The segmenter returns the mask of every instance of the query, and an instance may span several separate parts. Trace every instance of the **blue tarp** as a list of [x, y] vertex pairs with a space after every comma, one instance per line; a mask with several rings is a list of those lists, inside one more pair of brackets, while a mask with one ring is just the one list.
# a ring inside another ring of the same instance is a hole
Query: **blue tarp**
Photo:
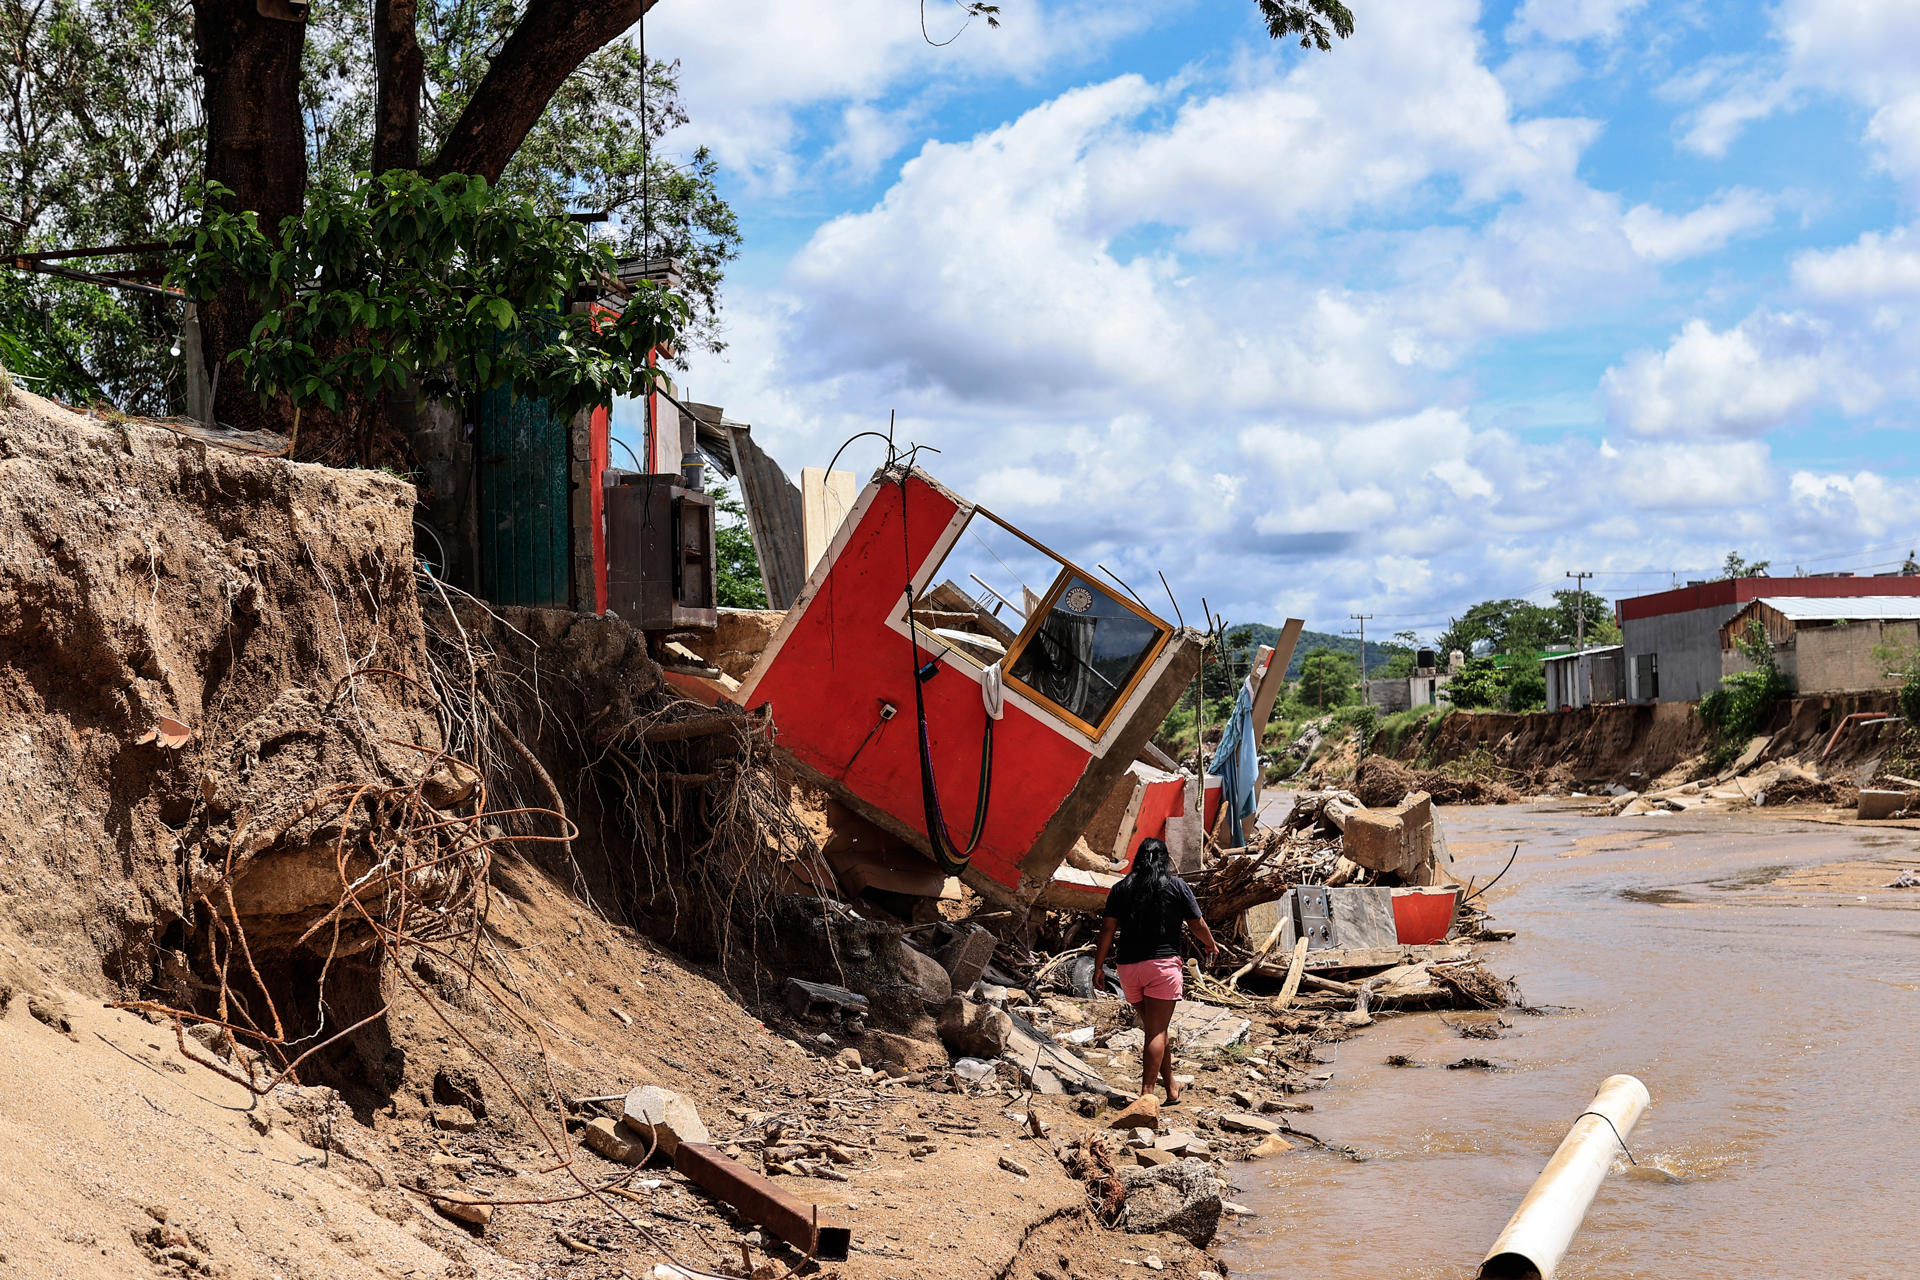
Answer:
[[1252, 731], [1252, 695], [1247, 683], [1243, 682], [1221, 740], [1213, 755], [1209, 772], [1223, 779], [1222, 796], [1223, 804], [1233, 816], [1232, 842], [1238, 843], [1244, 820], [1253, 816], [1256, 808], [1256, 786], [1259, 766], [1257, 748]]

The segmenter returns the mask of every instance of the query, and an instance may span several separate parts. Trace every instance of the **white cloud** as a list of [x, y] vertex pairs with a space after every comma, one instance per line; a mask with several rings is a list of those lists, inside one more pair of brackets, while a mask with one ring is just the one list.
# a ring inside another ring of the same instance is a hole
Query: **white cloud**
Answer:
[[[681, 92], [699, 135], [729, 168], [777, 188], [796, 180], [805, 164], [800, 151], [812, 128], [824, 128], [837, 160], [849, 161], [884, 144], [886, 135], [874, 132], [875, 116], [847, 113], [848, 108], [874, 108], [884, 96], [903, 90], [919, 93], [988, 82], [1024, 82], [1051, 68], [1080, 63], [1143, 25], [1156, 8], [1142, 0], [1041, 0], [1005, 7], [998, 31], [976, 22], [952, 43], [936, 48], [922, 35], [917, 8], [890, 0], [842, 0], [829, 11], [814, 5], [743, 0], [707, 0], [699, 4], [660, 4], [646, 19], [649, 55], [681, 61]], [[935, 39], [944, 39], [958, 24], [958, 12], [929, 3], [926, 18]]]
[[[1773, 224], [1776, 199], [1740, 186], [1673, 213], [1593, 188], [1581, 173], [1601, 121], [1530, 118], [1525, 104], [1579, 70], [1567, 48], [1527, 44], [1494, 73], [1469, 0], [1410, 4], [1324, 58], [1261, 54], [1160, 79], [1105, 75], [976, 133], [917, 144], [882, 198], [823, 223], [780, 280], [730, 291], [730, 364], [693, 370], [694, 393], [756, 423], [755, 435], [790, 468], [822, 464], [844, 438], [898, 416], [897, 437], [945, 449], [922, 460], [939, 476], [1084, 564], [1105, 563], [1158, 601], [1156, 568], [1166, 569], [1191, 620], [1202, 592], [1231, 620], [1300, 614], [1327, 628], [1353, 611], [1457, 613], [1470, 600], [1562, 585], [1565, 567], [1706, 566], [1733, 545], [1778, 558], [1845, 545], [1916, 493], [1872, 474], [1785, 473], [1764, 436], [1830, 405], [1870, 405], [1920, 362], [1920, 324], [1906, 321], [1920, 294], [1920, 240], [1896, 231], [1793, 259], [1793, 292], [1728, 328], [1691, 319], [1663, 347], [1618, 358], [1602, 383], [1612, 440], [1591, 440], [1593, 400], [1543, 423], [1536, 395], [1502, 389], [1507, 412], [1476, 400], [1497, 339], [1636, 321], [1661, 302], [1659, 269]], [[867, 32], [823, 35], [852, 65], [771, 69], [765, 86], [721, 76], [745, 95], [727, 117], [762, 177], [887, 171], [902, 137], [922, 137], [961, 81], [1000, 84], [1034, 72], [1010, 65], [946, 64], [921, 87], [924, 55]], [[1624, 7], [1528, 8], [1528, 39], [1605, 39]], [[1673, 90], [1722, 102], [1737, 84], [1766, 89], [1749, 58]], [[861, 441], [839, 463], [861, 472], [878, 461], [874, 441]], [[1046, 67], [1080, 57], [1062, 37]]]
[[1516, 52], [1498, 67], [1497, 75], [1508, 94], [1518, 106], [1530, 107], [1546, 101], [1557, 91], [1581, 77], [1583, 68], [1578, 58], [1566, 49], [1550, 47], [1527, 47]]
[[1615, 40], [1622, 34], [1627, 20], [1643, 6], [1646, 0], [1523, 0], [1507, 33], [1508, 40], [1519, 40], [1532, 36], [1551, 41], [1572, 42], [1590, 39]]
[[1824, 332], [1804, 316], [1762, 313], [1726, 331], [1717, 331], [1701, 319], [1690, 320], [1664, 352], [1635, 351], [1620, 365], [1608, 370], [1602, 381], [1611, 419], [1638, 435], [1691, 438], [1761, 435], [1809, 409], [1822, 394], [1827, 376]]
[[1767, 499], [1777, 488], [1767, 445], [1757, 441], [1724, 443], [1637, 442], [1630, 446], [1611, 465], [1616, 494], [1630, 506], [1644, 510], [1697, 510], [1750, 507]]
[[1888, 233], [1866, 232], [1854, 244], [1829, 251], [1806, 251], [1793, 258], [1792, 281], [1804, 293], [1826, 301], [1873, 301], [1920, 298], [1920, 242], [1911, 229], [1902, 227]]
[[1787, 487], [1793, 514], [1804, 525], [1816, 528], [1845, 528], [1877, 537], [1890, 531], [1901, 535], [1914, 529], [1914, 512], [1920, 505], [1920, 484], [1909, 481], [1895, 481], [1877, 473], [1863, 470], [1850, 475], [1817, 473], [1805, 469], [1793, 473]]
[[1715, 200], [1685, 214], [1673, 215], [1644, 204], [1629, 209], [1622, 222], [1625, 233], [1634, 250], [1648, 260], [1661, 263], [1681, 260], [1721, 248], [1737, 235], [1770, 225], [1773, 219], [1773, 202], [1767, 195], [1745, 188], [1735, 188], [1719, 195]]

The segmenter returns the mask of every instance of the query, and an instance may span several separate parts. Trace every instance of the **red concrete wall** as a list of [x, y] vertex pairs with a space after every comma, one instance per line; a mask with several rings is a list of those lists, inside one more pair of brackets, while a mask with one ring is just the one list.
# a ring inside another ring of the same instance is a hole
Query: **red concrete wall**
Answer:
[[1723, 580], [1620, 600], [1617, 607], [1621, 621], [1640, 619], [1746, 602], [1765, 597], [1838, 598], [1861, 596], [1920, 596], [1920, 576], [1832, 577], [1754, 577]]
[[1186, 782], [1184, 778], [1176, 777], [1144, 784], [1133, 830], [1126, 854], [1126, 864], [1130, 867], [1141, 842], [1148, 838], [1164, 838], [1167, 818], [1181, 815], [1184, 809]]
[[[777, 740], [810, 768], [845, 783], [856, 796], [925, 835], [914, 696], [914, 669], [939, 651], [915, 646], [885, 621], [899, 607], [910, 572], [926, 560], [960, 507], [953, 498], [914, 475], [907, 482], [904, 515], [899, 485], [882, 484], [814, 596], [790, 614], [787, 634], [744, 693], [748, 709], [770, 704]], [[1010, 693], [994, 732], [993, 783], [985, 832], [973, 855], [974, 866], [1009, 889], [1019, 886], [1018, 865], [1093, 758], [1089, 749], [1017, 705]], [[924, 688], [932, 754], [947, 828], [963, 844], [972, 829], [985, 712], [978, 683], [959, 668], [962, 659], [947, 658]], [[898, 709], [892, 721], [879, 721], [883, 700]]]

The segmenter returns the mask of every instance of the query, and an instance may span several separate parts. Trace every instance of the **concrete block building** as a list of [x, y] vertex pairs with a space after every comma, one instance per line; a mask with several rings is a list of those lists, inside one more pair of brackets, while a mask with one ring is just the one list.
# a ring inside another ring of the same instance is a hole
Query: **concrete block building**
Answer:
[[1920, 597], [1920, 575], [1867, 577], [1830, 575], [1801, 577], [1753, 577], [1694, 583], [1664, 592], [1619, 600], [1617, 607], [1625, 657], [1625, 697], [1637, 701], [1695, 701], [1718, 686], [1724, 671], [1720, 630], [1740, 610], [1759, 599], [1839, 600], [1878, 597]]
[[1889, 653], [1910, 652], [1920, 645], [1920, 596], [1875, 596], [1830, 598], [1768, 597], [1754, 600], [1735, 613], [1719, 631], [1725, 675], [1751, 667], [1738, 642], [1756, 620], [1764, 628], [1777, 663], [1800, 693], [1844, 692], [1897, 687], [1903, 677], [1890, 670]]

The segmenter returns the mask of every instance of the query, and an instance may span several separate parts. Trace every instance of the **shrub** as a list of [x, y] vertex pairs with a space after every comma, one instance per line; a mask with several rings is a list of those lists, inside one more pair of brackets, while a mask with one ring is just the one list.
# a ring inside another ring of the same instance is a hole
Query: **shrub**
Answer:
[[1712, 735], [1715, 764], [1723, 764], [1737, 754], [1746, 741], [1766, 729], [1780, 700], [1790, 692], [1788, 680], [1780, 670], [1763, 625], [1755, 618], [1735, 644], [1750, 665], [1750, 669], [1725, 676], [1720, 687], [1701, 699], [1696, 713]]

